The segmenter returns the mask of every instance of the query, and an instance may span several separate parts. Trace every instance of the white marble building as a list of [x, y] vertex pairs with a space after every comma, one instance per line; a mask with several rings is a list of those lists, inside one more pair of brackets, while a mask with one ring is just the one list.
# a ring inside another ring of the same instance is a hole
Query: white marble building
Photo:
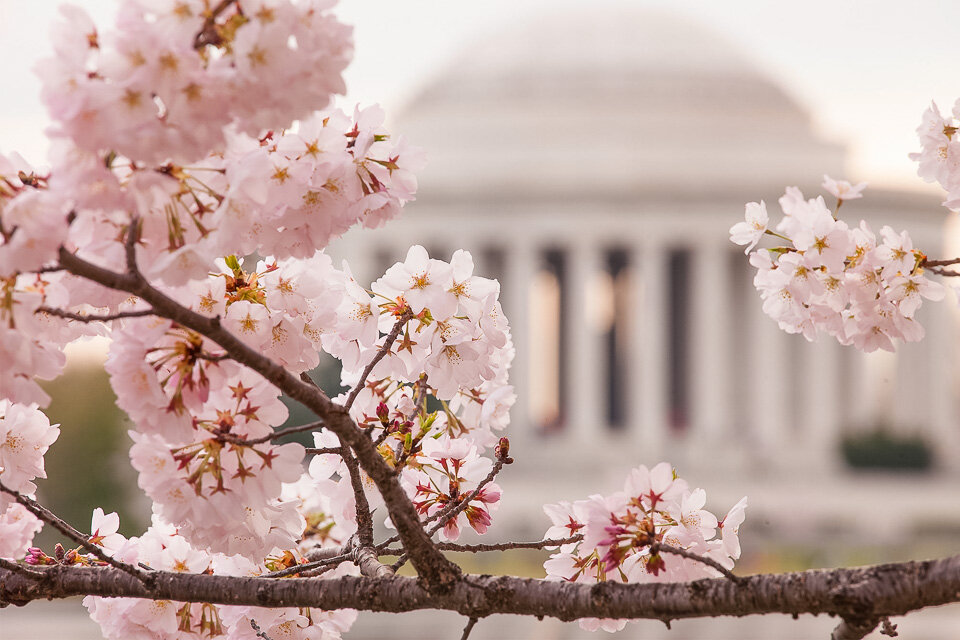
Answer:
[[[741, 218], [745, 201], [764, 199], [778, 215], [777, 199], [786, 185], [798, 185], [811, 197], [820, 192], [822, 173], [844, 178], [844, 148], [817, 136], [808, 113], [718, 35], [673, 16], [648, 12], [544, 16], [538, 23], [508, 30], [469, 49], [407, 106], [390, 127], [428, 150], [418, 198], [401, 219], [378, 231], [348, 236], [339, 248], [357, 266], [357, 276], [373, 278], [417, 242], [446, 259], [456, 247], [472, 250], [481, 274], [499, 278], [518, 353], [511, 376], [518, 395], [510, 433], [521, 467], [503, 482], [546, 498], [576, 498], [620, 483], [627, 468], [666, 459], [699, 478], [731, 479], [731, 500], [742, 478], [790, 484], [792, 479], [844, 475], [837, 441], [845, 431], [883, 427], [922, 434], [933, 447], [940, 476], [955, 486], [960, 468], [960, 332], [953, 304], [926, 304], [920, 317], [929, 334], [923, 342], [902, 347], [895, 356], [863, 354], [824, 338], [814, 344], [782, 332], [761, 311], [747, 259], [728, 240], [728, 228]], [[886, 224], [909, 229], [916, 245], [940, 255], [946, 218], [937, 198], [884, 190], [879, 185], [843, 208], [842, 215], [867, 218], [875, 230]]]

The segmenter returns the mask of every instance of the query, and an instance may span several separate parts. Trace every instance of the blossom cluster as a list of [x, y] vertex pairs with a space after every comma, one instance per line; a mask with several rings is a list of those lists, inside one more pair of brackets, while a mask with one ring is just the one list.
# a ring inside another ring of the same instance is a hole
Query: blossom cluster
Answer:
[[[178, 640], [221, 636], [228, 640], [255, 640], [258, 636], [250, 623], [253, 619], [261, 630], [272, 638], [286, 638], [292, 640], [333, 640], [349, 629], [356, 617], [354, 610], [328, 612], [310, 608], [262, 608], [126, 598], [107, 598], [88, 596], [83, 602], [107, 639], [149, 638]], [[105, 516], [101, 511], [93, 515], [91, 540], [118, 559], [153, 570], [197, 574], [206, 572], [211, 574], [254, 577], [291, 566], [300, 560], [299, 553], [289, 552], [270, 557], [261, 562], [254, 562], [239, 556], [210, 553], [192, 546], [175, 527], [155, 516], [152, 525], [142, 536], [128, 539], [116, 533], [119, 521], [115, 513]], [[348, 563], [324, 574], [324, 578], [336, 578], [353, 571]]]
[[[731, 227], [731, 240], [752, 249], [765, 234], [789, 243], [769, 249], [758, 249], [750, 255], [750, 262], [758, 270], [754, 282], [762, 297], [764, 312], [776, 320], [783, 331], [802, 334], [812, 341], [819, 330], [834, 337], [842, 344], [851, 345], [868, 352], [880, 349], [894, 351], [894, 341], [914, 342], [923, 338], [924, 330], [915, 317], [923, 299], [940, 300], [945, 294], [943, 286], [924, 277], [925, 254], [914, 247], [906, 231], [898, 233], [888, 226], [881, 227], [879, 240], [864, 220], [854, 229], [828, 209], [822, 197], [807, 200], [797, 187], [789, 187], [779, 201], [784, 215], [773, 231], [769, 227], [769, 217], [764, 203], [747, 203], [744, 221]], [[838, 197], [838, 207], [843, 200], [858, 197], [864, 185], [853, 186], [826, 178], [825, 186]]]
[[[513, 353], [507, 325], [499, 308], [497, 283], [474, 275], [471, 256], [458, 251], [450, 263], [429, 258], [421, 247], [412, 248], [405, 262], [395, 265], [367, 291], [321, 252], [306, 260], [262, 260], [249, 272], [241, 259], [229, 255], [203, 280], [165, 289], [170, 296], [204, 315], [221, 317], [221, 324], [251, 348], [298, 374], [317, 367], [321, 351], [342, 358], [344, 385], [357, 389], [350, 413], [380, 444], [380, 452], [395, 469], [419, 511], [428, 518], [477, 489], [481, 489], [440, 534], [450, 540], [459, 534], [458, 517], [480, 532], [485, 531], [501, 496], [496, 484], [480, 485], [494, 465], [483, 453], [499, 441], [494, 432], [504, 427], [513, 397], [506, 375]], [[274, 428], [284, 423], [288, 415], [275, 386], [229, 358], [216, 344], [177, 323], [148, 316], [116, 320], [107, 368], [119, 404], [134, 422], [132, 459], [141, 487], [153, 501], [155, 511], [196, 547], [258, 560], [277, 550], [292, 549], [311, 525], [303, 505], [313, 501], [301, 480], [304, 447], [294, 443], [278, 445], [269, 441]], [[318, 455], [310, 465], [310, 481], [327, 496], [320, 510], [326, 526], [338, 528], [340, 542], [355, 531], [356, 515], [351, 481], [338, 454]], [[316, 434], [318, 448], [339, 446], [336, 436], [326, 431]], [[119, 309], [136, 311], [143, 303], [123, 304]], [[443, 409], [428, 409], [428, 400], [438, 402]], [[364, 372], [377, 357], [379, 361], [361, 381]], [[346, 404], [347, 393], [334, 400]]]
[[[413, 199], [417, 184], [412, 172], [422, 163], [420, 152], [395, 139], [382, 127], [384, 115], [378, 106], [356, 111], [352, 119], [337, 109], [305, 117], [296, 127], [254, 136], [228, 130], [226, 149], [197, 159], [189, 165], [172, 163], [141, 165], [112, 156], [106, 162], [76, 147], [62, 146], [54, 157], [49, 187], [40, 192], [63, 212], [58, 219], [61, 225], [68, 209], [73, 215], [66, 239], [77, 254], [109, 269], [123, 269], [126, 255], [123, 242], [133, 231], [137, 259], [145, 276], [175, 287], [207, 276], [211, 256], [256, 253], [282, 258], [309, 258], [355, 224], [373, 228], [396, 216], [404, 203]], [[50, 251], [37, 254], [49, 261], [59, 241], [55, 237]], [[26, 195], [36, 196], [36, 189], [11, 201], [8, 210]]]
[[26, 405], [0, 400], [0, 480], [7, 491], [0, 492], [0, 557], [13, 557], [22, 556], [43, 524], [22, 505], [14, 501], [10, 491], [29, 497], [35, 496], [36, 486], [33, 481], [37, 478], [46, 478], [44, 455], [50, 446], [59, 436], [59, 431], [35, 405]]
[[53, 32], [54, 57], [41, 62], [38, 71], [43, 83], [42, 96], [56, 124], [52, 136], [66, 138], [87, 152], [100, 156], [114, 152], [136, 163], [193, 162], [223, 148], [228, 125], [252, 135], [273, 127], [282, 126], [327, 106], [332, 94], [345, 91], [341, 74], [352, 52], [351, 29], [341, 24], [327, 11], [333, 3], [325, 0], [247, 0], [225, 4], [217, 14], [208, 0], [180, 0], [166, 3], [141, 0], [121, 4], [114, 28], [102, 33], [81, 7], [65, 6]]
[[[564, 544], [544, 563], [547, 579], [590, 584], [607, 581], [628, 582], [664, 582], [685, 581], [718, 576], [718, 570], [701, 561], [668, 553], [657, 546], [664, 545], [683, 550], [711, 560], [729, 570], [740, 556], [739, 527], [744, 520], [747, 501], [744, 497], [721, 520], [705, 508], [706, 494], [703, 489], [692, 489], [665, 461], [649, 469], [642, 465], [629, 473], [622, 491], [607, 495], [593, 495], [585, 500], [547, 505], [543, 508], [553, 524], [544, 535], [545, 540], [579, 539]], [[618, 631], [625, 626], [626, 620], [582, 619], [579, 625], [588, 630]]]
[[[463, 507], [456, 517], [447, 521], [439, 533], [444, 539], [455, 540], [464, 524], [483, 534], [501, 498], [498, 485], [485, 480], [493, 467], [492, 459], [484, 456], [500, 441], [497, 433], [505, 427], [515, 398], [506, 376], [514, 354], [508, 326], [498, 302], [499, 284], [473, 274], [473, 258], [465, 251], [456, 252], [449, 263], [429, 257], [421, 246], [411, 248], [404, 262], [393, 265], [372, 287], [373, 297], [350, 279], [340, 311], [348, 324], [324, 340], [324, 347], [343, 361], [342, 380], [352, 390], [375, 357], [382, 356], [363, 381], [350, 408], [352, 418], [378, 442], [381, 455], [400, 475], [400, 480], [421, 516], [428, 520], [446, 508]], [[353, 518], [354, 500], [341, 459], [331, 454], [316, 456], [309, 471], [316, 482], [338, 482], [337, 512]], [[337, 446], [336, 438], [327, 432], [316, 435], [317, 448]], [[371, 507], [383, 501], [371, 492]], [[396, 338], [385, 351], [386, 341], [392, 332]], [[476, 495], [466, 504], [461, 503], [476, 490]], [[347, 393], [334, 400], [346, 403]]]
[[917, 131], [922, 151], [910, 155], [911, 159], [918, 162], [918, 175], [927, 182], [938, 182], [947, 193], [944, 205], [953, 210], [960, 210], [960, 138], [957, 134], [960, 123], [960, 99], [954, 104], [951, 117], [944, 117], [934, 102], [924, 113]]

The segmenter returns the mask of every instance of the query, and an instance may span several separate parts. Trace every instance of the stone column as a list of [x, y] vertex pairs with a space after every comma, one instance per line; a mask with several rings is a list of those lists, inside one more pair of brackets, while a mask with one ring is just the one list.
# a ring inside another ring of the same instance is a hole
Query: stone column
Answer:
[[568, 409], [567, 432], [575, 441], [597, 444], [610, 436], [606, 421], [606, 395], [602, 365], [604, 358], [603, 343], [595, 321], [597, 300], [596, 284], [604, 268], [602, 248], [584, 239], [570, 246], [566, 254], [568, 288], [565, 294], [564, 311], [568, 328], [567, 337], [568, 353], [561, 354], [566, 366], [566, 375], [563, 381], [563, 391]]
[[667, 373], [669, 364], [667, 360], [668, 329], [667, 324], [667, 252], [659, 244], [651, 242], [635, 249], [630, 257], [633, 310], [631, 321], [632, 330], [628, 401], [630, 439], [637, 443], [640, 459], [648, 465], [658, 463], [663, 455], [668, 436], [667, 405]]
[[788, 360], [788, 336], [781, 331], [774, 320], [762, 312], [759, 298], [752, 306], [754, 310], [750, 317], [752, 342], [750, 346], [751, 370], [750, 374], [751, 420], [751, 441], [756, 463], [763, 468], [774, 469], [779, 465], [787, 451], [791, 428], [787, 368], [791, 366]]
[[691, 362], [690, 367], [692, 387], [691, 402], [691, 425], [687, 434], [688, 445], [695, 457], [716, 456], [716, 446], [725, 444], [724, 436], [730, 427], [730, 399], [731, 389], [730, 344], [732, 336], [730, 321], [731, 290], [726, 250], [714, 243], [695, 247], [691, 254], [694, 263], [692, 273], [691, 319], [693, 324]]
[[931, 431], [927, 440], [933, 447], [937, 463], [954, 472], [960, 472], [960, 411], [958, 407], [959, 381], [955, 364], [958, 360], [960, 325], [948, 303], [928, 303], [930, 307], [927, 323], [927, 334], [924, 340], [928, 365], [924, 375], [930, 406], [929, 416]]
[[804, 346], [809, 350], [808, 367], [804, 372], [804, 391], [801, 405], [805, 411], [805, 423], [801, 425], [801, 440], [805, 450], [805, 454], [812, 464], [831, 470], [839, 468], [840, 464], [839, 445], [839, 434], [841, 426], [840, 403], [847, 400], [840, 397], [840, 360], [842, 347], [833, 337], [821, 334], [814, 343]]
[[530, 286], [535, 274], [538, 258], [536, 249], [528, 244], [517, 242], [504, 248], [504, 261], [505, 281], [503, 285], [503, 310], [510, 323], [512, 336], [516, 352], [510, 372], [510, 380], [517, 398], [511, 412], [510, 438], [518, 443], [530, 441], [533, 436], [529, 400], [530, 396], [529, 337], [530, 324], [529, 301]]

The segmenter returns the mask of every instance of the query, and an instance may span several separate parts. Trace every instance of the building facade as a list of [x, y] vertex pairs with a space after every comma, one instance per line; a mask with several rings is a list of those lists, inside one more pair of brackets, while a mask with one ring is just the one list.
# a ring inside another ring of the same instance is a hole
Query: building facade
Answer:
[[[708, 30], [667, 13], [622, 12], [547, 16], [537, 23], [508, 30], [473, 47], [410, 102], [391, 128], [427, 150], [429, 165], [422, 173], [418, 198], [399, 220], [380, 230], [347, 236], [338, 248], [367, 282], [403, 256], [410, 244], [424, 244], [432, 255], [447, 259], [457, 247], [472, 251], [480, 274], [499, 279], [518, 354], [510, 376], [518, 397], [509, 434], [519, 458], [531, 471], [514, 481], [517, 491], [570, 500], [600, 489], [607, 475], [616, 485], [630, 467], [665, 460], [712, 478], [826, 476], [845, 473], [838, 442], [844, 433], [882, 429], [921, 435], [935, 453], [937, 469], [955, 480], [960, 472], [960, 372], [955, 305], [927, 303], [918, 315], [928, 334], [923, 342], [900, 346], [896, 354], [862, 354], [825, 336], [814, 343], [784, 333], [763, 313], [746, 256], [728, 241], [728, 228], [741, 219], [745, 202], [765, 199], [773, 217], [785, 185], [799, 185], [809, 198], [819, 194], [822, 174], [844, 179], [845, 149], [816, 135], [808, 113], [729, 44]], [[936, 198], [869, 187], [865, 199], [847, 203], [842, 214], [867, 219], [875, 231], [885, 224], [909, 229], [916, 246], [940, 254], [946, 215]]]

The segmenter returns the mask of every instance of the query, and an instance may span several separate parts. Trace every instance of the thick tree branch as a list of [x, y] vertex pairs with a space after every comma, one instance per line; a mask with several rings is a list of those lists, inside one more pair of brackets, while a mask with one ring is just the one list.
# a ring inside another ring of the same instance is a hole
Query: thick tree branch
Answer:
[[334, 403], [314, 385], [307, 384], [280, 365], [251, 348], [221, 326], [219, 318], [206, 317], [182, 305], [151, 286], [133, 269], [127, 274], [117, 273], [90, 263], [62, 248], [59, 253], [60, 264], [74, 274], [91, 280], [109, 288], [125, 291], [141, 298], [151, 305], [158, 315], [172, 320], [209, 338], [230, 354], [235, 361], [257, 372], [291, 398], [314, 412], [324, 425], [343, 439], [355, 452], [359, 463], [376, 485], [384, 499], [392, 520], [418, 574], [429, 589], [441, 591], [449, 587], [460, 574], [460, 569], [450, 562], [435, 548], [420, 523], [418, 514], [391, 469], [382, 458], [370, 439], [354, 422], [345, 408]]
[[280, 580], [155, 572], [155, 582], [149, 588], [128, 574], [110, 567], [90, 568], [55, 566], [44, 569], [47, 579], [39, 580], [0, 568], [0, 602], [20, 604], [43, 598], [63, 598], [78, 595], [133, 597], [269, 607], [309, 606], [329, 610], [344, 608], [377, 611], [401, 612], [422, 609], [454, 610], [470, 618], [499, 613], [552, 617], [564, 620], [592, 617], [669, 620], [696, 617], [741, 616], [756, 614], [828, 614], [855, 621], [902, 615], [925, 607], [960, 602], [960, 555], [938, 560], [746, 577], [739, 584], [722, 577], [686, 583], [625, 584], [608, 582], [594, 585], [501, 576], [470, 576], [457, 579], [446, 592], [429, 592], [416, 579], [397, 576], [385, 578], [345, 577], [332, 580], [310, 578]]

